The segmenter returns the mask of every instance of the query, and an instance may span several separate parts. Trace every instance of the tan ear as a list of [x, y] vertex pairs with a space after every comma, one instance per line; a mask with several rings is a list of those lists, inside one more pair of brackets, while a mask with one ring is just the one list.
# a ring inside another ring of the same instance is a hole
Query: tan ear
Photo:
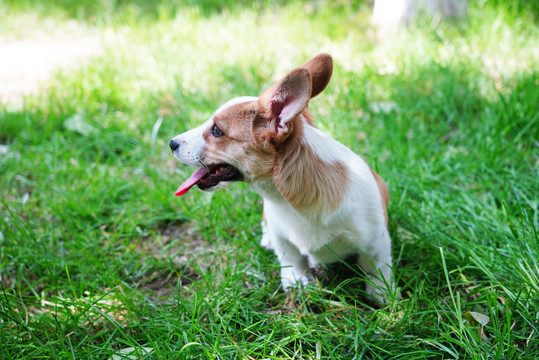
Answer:
[[262, 111], [262, 116], [273, 125], [274, 135], [275, 139], [281, 139], [289, 130], [289, 122], [301, 113], [307, 106], [311, 93], [311, 77], [310, 72], [305, 68], [301, 67], [292, 71], [281, 80], [271, 87], [260, 96], [258, 101], [259, 107]]
[[333, 65], [332, 57], [328, 54], [319, 54], [301, 66], [308, 69], [311, 75], [312, 81], [312, 89], [311, 98], [315, 97], [325, 89], [329, 83], [332, 75]]

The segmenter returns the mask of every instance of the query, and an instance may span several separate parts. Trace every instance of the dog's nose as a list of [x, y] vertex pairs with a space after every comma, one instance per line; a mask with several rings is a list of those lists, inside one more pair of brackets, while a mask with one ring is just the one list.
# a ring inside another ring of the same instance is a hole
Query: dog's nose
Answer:
[[169, 144], [170, 147], [173, 153], [179, 146], [179, 143], [177, 142], [173, 139], [172, 139]]

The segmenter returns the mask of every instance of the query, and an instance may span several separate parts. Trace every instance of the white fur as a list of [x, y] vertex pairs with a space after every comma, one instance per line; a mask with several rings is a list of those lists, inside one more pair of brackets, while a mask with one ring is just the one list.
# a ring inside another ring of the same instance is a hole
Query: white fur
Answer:
[[[332, 164], [345, 159], [350, 156], [351, 150], [320, 130], [307, 124], [304, 128], [303, 142], [311, 147], [319, 158], [327, 163]], [[301, 115], [304, 124], [306, 124], [305, 118]]]
[[258, 97], [248, 96], [243, 96], [241, 97], [237, 97], [230, 100], [221, 106], [216, 110], [212, 116], [212, 119], [214, 115], [219, 113], [231, 107], [239, 104], [258, 100]]
[[197, 127], [175, 137], [172, 140], [178, 143], [179, 147], [174, 152], [174, 156], [178, 158], [181, 161], [192, 166], [201, 166], [200, 158], [205, 146], [203, 135], [204, 130], [213, 124], [213, 119], [211, 118], [203, 124]]

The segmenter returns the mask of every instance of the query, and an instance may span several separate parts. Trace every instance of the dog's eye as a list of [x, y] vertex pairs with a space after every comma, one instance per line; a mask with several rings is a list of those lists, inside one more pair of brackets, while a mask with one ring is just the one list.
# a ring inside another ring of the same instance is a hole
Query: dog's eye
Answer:
[[211, 128], [211, 134], [215, 137], [220, 137], [224, 135], [224, 134], [221, 129], [216, 125], [218, 124], [214, 124]]

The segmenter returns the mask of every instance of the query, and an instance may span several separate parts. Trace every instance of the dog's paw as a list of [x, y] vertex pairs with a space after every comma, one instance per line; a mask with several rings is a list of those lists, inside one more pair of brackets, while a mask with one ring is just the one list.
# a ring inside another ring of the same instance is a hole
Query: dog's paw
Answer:
[[370, 284], [366, 284], [366, 291], [374, 300], [377, 304], [383, 305], [387, 304], [388, 301], [384, 289], [374, 286]]
[[270, 237], [266, 222], [262, 220], [261, 224], [262, 232], [262, 236], [260, 241], [260, 245], [267, 250], [273, 250], [273, 248], [271, 242], [271, 237]]
[[311, 272], [307, 271], [300, 271], [291, 267], [283, 267], [281, 270], [281, 277], [283, 289], [285, 291], [299, 287], [303, 287], [315, 282], [314, 277]]
[[[391, 302], [391, 301], [400, 300], [400, 295], [399, 291], [395, 289], [393, 283], [387, 284], [376, 278], [369, 276], [372, 283], [366, 283], [366, 292], [374, 299], [377, 304], [381, 305], [385, 305]], [[389, 288], [386, 286], [389, 285]]]

